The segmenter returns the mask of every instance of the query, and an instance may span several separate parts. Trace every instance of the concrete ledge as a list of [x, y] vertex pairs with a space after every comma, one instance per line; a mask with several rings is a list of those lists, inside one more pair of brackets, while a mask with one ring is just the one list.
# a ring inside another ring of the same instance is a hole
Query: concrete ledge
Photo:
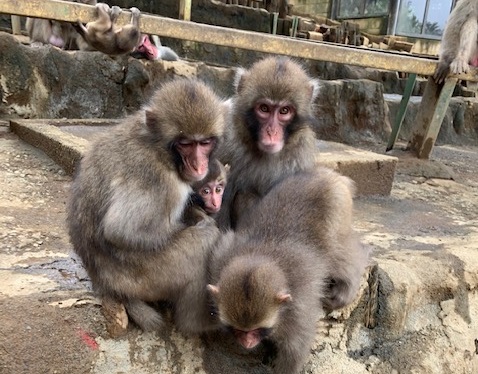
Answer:
[[[110, 119], [106, 120], [102, 119], [78, 120], [66, 119], [62, 120], [10, 120], [10, 129], [23, 140], [42, 150], [65, 170], [69, 174], [73, 174], [76, 164], [87, 147], [90, 139], [110, 126], [115, 125], [119, 120]], [[324, 141], [318, 141], [318, 147], [317, 164], [332, 168], [354, 180], [357, 187], [357, 195], [386, 195], [390, 194], [394, 177], [395, 169], [398, 158], [382, 155], [367, 151], [360, 150], [339, 143]]]
[[325, 141], [318, 141], [318, 146], [319, 152], [317, 158], [317, 164], [332, 168], [349, 177], [356, 183], [357, 191], [357, 195], [389, 195], [391, 190], [398, 158], [357, 149], [340, 143]]

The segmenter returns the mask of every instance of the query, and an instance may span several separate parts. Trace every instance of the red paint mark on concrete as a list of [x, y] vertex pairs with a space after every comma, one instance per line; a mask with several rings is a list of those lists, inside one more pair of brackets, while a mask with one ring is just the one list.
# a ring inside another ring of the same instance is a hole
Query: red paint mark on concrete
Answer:
[[95, 340], [91, 335], [82, 329], [78, 329], [78, 334], [84, 343], [92, 349], [96, 351], [99, 347], [98, 343]]

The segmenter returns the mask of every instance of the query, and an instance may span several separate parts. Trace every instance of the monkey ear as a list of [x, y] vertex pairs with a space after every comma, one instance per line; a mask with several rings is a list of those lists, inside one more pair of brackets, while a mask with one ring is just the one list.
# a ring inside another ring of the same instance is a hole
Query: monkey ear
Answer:
[[229, 174], [230, 170], [231, 169], [230, 164], [225, 164], [224, 167], [226, 174]]
[[145, 113], [145, 122], [148, 128], [153, 129], [157, 127], [158, 119], [153, 110], [146, 108]]
[[213, 296], [217, 296], [219, 294], [219, 290], [218, 286], [213, 285], [209, 284], [207, 286], [208, 291], [210, 291]]
[[234, 80], [234, 86], [236, 90], [236, 93], [240, 93], [242, 91], [243, 87], [243, 82], [244, 80], [249, 74], [245, 69], [241, 68], [237, 68], [236, 73]]
[[319, 80], [315, 79], [311, 79], [310, 83], [310, 87], [311, 101], [314, 102], [318, 95], [320, 88], [320, 84]]
[[290, 294], [283, 291], [281, 292], [279, 292], [276, 296], [276, 300], [279, 302], [277, 303], [282, 303], [292, 301], [292, 298]]

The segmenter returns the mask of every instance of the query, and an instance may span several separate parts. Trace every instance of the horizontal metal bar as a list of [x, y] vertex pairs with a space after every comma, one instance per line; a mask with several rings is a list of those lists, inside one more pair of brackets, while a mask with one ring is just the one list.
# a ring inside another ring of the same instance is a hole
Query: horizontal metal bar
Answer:
[[[321, 42], [313, 42], [305, 40], [254, 32], [246, 31], [184, 21], [143, 13], [140, 22], [140, 28], [145, 33], [168, 37], [269, 53], [288, 55], [294, 57], [339, 63], [386, 70], [413, 73], [428, 76], [433, 74], [437, 63], [435, 60], [373, 50]], [[93, 6], [76, 3], [71, 3], [52, 0], [0, 0], [0, 13], [51, 19], [72, 22], [79, 20], [84, 23], [94, 20], [96, 13]], [[473, 73], [457, 76], [462, 79], [478, 81], [478, 70], [474, 69]], [[120, 14], [119, 23], [124, 24], [129, 22], [131, 16], [129, 10]]]

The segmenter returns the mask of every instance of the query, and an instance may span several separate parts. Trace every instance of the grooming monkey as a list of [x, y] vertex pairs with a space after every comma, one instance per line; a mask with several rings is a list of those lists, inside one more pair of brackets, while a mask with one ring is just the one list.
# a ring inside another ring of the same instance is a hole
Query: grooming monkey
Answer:
[[318, 91], [318, 82], [310, 78], [299, 64], [286, 57], [269, 57], [255, 63], [249, 70], [239, 70], [236, 79], [236, 95], [232, 98], [231, 109], [232, 126], [226, 134], [226, 139], [219, 155], [220, 160], [231, 165], [229, 180], [224, 196], [223, 206], [217, 218], [221, 228], [234, 227], [242, 211], [259, 199], [280, 179], [297, 171], [315, 167], [316, 137], [310, 125], [315, 121], [313, 113], [313, 103]]
[[[29, 38], [30, 38], [31, 46], [36, 47], [48, 44], [54, 45], [59, 48], [71, 50], [80, 48], [78, 41], [79, 35], [71, 23], [45, 19], [32, 18], [28, 17], [26, 21], [26, 27]], [[96, 5], [97, 1], [95, 0], [78, 0], [70, 2], [76, 2], [91, 5]]]
[[451, 13], [448, 19], [444, 32], [440, 48], [438, 65], [434, 75], [434, 80], [438, 83], [442, 83], [449, 73], [455, 74], [466, 73], [469, 71], [469, 64], [476, 67], [478, 66], [478, 4], [477, 0], [460, 0]]
[[224, 117], [222, 102], [207, 85], [196, 80], [179, 79], [164, 84], [152, 97], [150, 103], [93, 143], [82, 159], [72, 185], [68, 211], [69, 234], [75, 251], [80, 256], [96, 291], [101, 298], [124, 305], [130, 317], [144, 330], [155, 330], [161, 326], [161, 315], [147, 303], [163, 300], [173, 303], [175, 323], [182, 332], [205, 331], [210, 321], [207, 304], [206, 275], [206, 260], [220, 234], [215, 221], [204, 213], [190, 226], [183, 224], [182, 217], [189, 201], [193, 183], [203, 179], [208, 173], [209, 161], [223, 133]]
[[248, 349], [254, 348], [264, 339], [272, 341], [277, 349], [277, 355], [273, 363], [273, 372], [277, 374], [294, 374], [301, 370], [310, 353], [310, 349], [316, 333], [315, 325], [323, 306], [327, 311], [346, 305], [355, 297], [368, 260], [368, 252], [362, 248], [351, 227], [353, 185], [349, 179], [331, 170], [324, 168], [289, 176], [272, 188], [259, 202], [244, 213], [238, 223], [231, 246], [218, 248], [212, 255], [211, 268], [212, 282], [207, 286], [216, 304], [219, 321], [234, 334], [239, 344]]
[[85, 25], [78, 21], [76, 27], [78, 32], [91, 47], [108, 55], [115, 55], [126, 54], [132, 52], [140, 42], [141, 34], [139, 27], [140, 10], [134, 7], [130, 9], [132, 14], [131, 23], [122, 27], [115, 25], [117, 19], [122, 10], [117, 6], [110, 7], [104, 3], [97, 3], [96, 7], [98, 15], [98, 19]]

